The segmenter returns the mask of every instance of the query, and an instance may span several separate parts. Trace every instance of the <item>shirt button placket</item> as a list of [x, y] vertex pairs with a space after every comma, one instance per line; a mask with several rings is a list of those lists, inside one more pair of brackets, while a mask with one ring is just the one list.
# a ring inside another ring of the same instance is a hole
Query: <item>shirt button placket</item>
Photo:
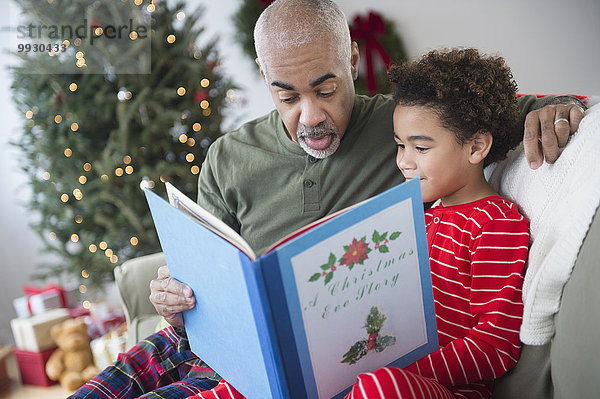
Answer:
[[315, 212], [320, 210], [319, 195], [319, 187], [320, 181], [319, 174], [320, 166], [319, 159], [309, 155], [306, 159], [307, 159], [305, 166], [304, 174], [302, 182], [303, 190], [304, 212]]

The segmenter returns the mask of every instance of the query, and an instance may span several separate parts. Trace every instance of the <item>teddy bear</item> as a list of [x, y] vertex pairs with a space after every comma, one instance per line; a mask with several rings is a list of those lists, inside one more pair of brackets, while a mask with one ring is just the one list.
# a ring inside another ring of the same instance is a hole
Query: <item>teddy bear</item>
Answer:
[[51, 355], [46, 364], [46, 373], [49, 378], [53, 380], [58, 381], [63, 388], [73, 392], [100, 372], [94, 363], [87, 331], [87, 326], [82, 318], [76, 318], [74, 319], [69, 319], [52, 327], [50, 333], [55, 342], [58, 347]]

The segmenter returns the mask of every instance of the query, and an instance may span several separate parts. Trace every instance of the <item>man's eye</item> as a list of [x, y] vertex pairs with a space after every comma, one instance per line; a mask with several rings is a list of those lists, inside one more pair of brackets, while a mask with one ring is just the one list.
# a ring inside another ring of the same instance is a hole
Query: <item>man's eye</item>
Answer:
[[289, 104], [295, 102], [297, 100], [297, 96], [292, 96], [294, 97], [286, 97], [280, 98], [280, 101], [283, 103]]
[[405, 145], [402, 143], [396, 142], [395, 144], [397, 145], [395, 146], [401, 149], [405, 149]]
[[418, 146], [417, 145], [416, 150], [421, 153], [425, 152], [429, 149], [428, 147], [424, 147]]
[[332, 91], [329, 91], [325, 92], [319, 92], [319, 95], [322, 97], [326, 98], [331, 96], [336, 92]]

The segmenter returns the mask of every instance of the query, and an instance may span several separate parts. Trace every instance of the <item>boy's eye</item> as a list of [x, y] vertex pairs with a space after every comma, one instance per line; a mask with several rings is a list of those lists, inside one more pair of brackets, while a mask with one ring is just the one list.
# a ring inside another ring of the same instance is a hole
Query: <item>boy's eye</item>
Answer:
[[417, 146], [415, 147], [417, 151], [421, 153], [426, 152], [429, 148], [427, 147]]
[[396, 142], [395, 144], [397, 145], [395, 146], [401, 149], [404, 149], [405, 147], [405, 145], [404, 144], [400, 142]]

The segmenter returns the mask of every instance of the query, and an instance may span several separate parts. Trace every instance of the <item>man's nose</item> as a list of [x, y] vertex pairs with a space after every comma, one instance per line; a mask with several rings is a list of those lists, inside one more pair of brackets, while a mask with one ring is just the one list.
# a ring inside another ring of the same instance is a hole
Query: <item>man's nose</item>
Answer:
[[306, 126], [313, 127], [326, 120], [326, 114], [318, 102], [314, 99], [309, 98], [305, 98], [302, 102], [301, 107], [301, 112], [299, 122], [300, 123]]

